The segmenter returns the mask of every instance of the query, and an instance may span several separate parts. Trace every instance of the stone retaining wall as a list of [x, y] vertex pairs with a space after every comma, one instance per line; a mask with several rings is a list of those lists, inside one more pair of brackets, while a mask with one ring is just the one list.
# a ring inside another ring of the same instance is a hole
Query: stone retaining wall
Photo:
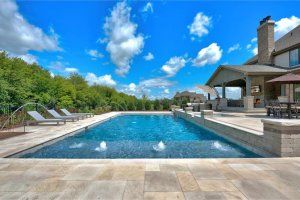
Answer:
[[177, 116], [185, 119], [197, 125], [200, 125], [213, 131], [217, 134], [254, 152], [264, 156], [270, 156], [291, 157], [300, 156], [300, 122], [289, 124], [283, 123], [272, 119], [266, 120], [261, 120], [264, 124], [264, 132], [262, 133], [223, 122], [218, 121], [210, 117], [211, 113], [202, 112], [202, 116], [190, 114], [183, 111], [178, 110], [173, 113]]

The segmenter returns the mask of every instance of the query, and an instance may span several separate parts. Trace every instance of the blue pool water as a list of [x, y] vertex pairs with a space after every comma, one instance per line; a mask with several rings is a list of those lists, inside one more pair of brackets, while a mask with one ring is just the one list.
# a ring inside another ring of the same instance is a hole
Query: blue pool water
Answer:
[[[210, 131], [179, 118], [169, 115], [125, 115], [114, 118], [88, 130], [66, 138], [32, 152], [21, 155], [21, 157], [28, 158], [227, 158], [232, 157], [236, 158], [251, 157], [260, 157], [260, 156], [242, 147], [228, 141]], [[99, 146], [102, 141], [102, 147]], [[158, 145], [161, 140], [162, 142]]]

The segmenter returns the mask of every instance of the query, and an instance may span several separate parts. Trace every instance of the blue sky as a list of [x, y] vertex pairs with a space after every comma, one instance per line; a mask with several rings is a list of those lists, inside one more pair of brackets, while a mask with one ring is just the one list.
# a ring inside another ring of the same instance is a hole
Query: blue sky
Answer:
[[55, 75], [68, 76], [69, 73], [76, 72], [85, 77], [90, 84], [103, 84], [111, 86], [121, 91], [139, 96], [144, 93], [151, 98], [172, 97], [176, 91], [189, 90], [195, 90], [195, 84], [204, 84], [214, 71], [221, 64], [241, 64], [254, 55], [256, 46], [256, 29], [260, 20], [269, 14], [276, 23], [275, 34], [277, 38], [289, 31], [300, 23], [298, 16], [300, 3], [296, 2], [269, 2], [256, 1], [252, 2], [234, 1], [209, 1], [128, 1], [124, 2], [108, 1], [10, 1], [0, 1], [0, 50], [6, 50], [12, 56], [18, 56], [29, 62], [36, 62]]

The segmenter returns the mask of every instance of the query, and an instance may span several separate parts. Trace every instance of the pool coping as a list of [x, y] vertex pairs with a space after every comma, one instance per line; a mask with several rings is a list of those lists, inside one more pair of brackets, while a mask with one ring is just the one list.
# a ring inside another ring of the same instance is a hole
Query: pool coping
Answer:
[[[106, 114], [112, 114], [105, 117], [95, 122], [93, 121], [89, 124], [82, 126], [81, 126], [74, 130], [72, 129], [57, 136], [36, 144], [34, 145], [28, 146], [18, 150], [11, 150], [10, 152], [0, 156], [0, 158], [19, 158], [16, 156], [21, 155], [26, 153], [29, 151], [35, 151], [35, 150], [54, 143], [62, 139], [71, 135], [73, 135], [88, 129], [96, 126], [104, 122], [116, 117], [123, 115], [172, 115], [172, 111], [123, 111], [119, 112], [112, 112], [106, 113], [99, 115], [94, 115], [97, 116], [103, 116]], [[71, 122], [70, 122], [68, 123], [73, 123]]]

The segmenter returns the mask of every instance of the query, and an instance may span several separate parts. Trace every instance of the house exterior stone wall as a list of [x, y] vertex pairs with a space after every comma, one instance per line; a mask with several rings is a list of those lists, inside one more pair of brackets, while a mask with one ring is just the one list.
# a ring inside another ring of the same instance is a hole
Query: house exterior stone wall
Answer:
[[269, 65], [272, 64], [272, 56], [271, 56], [275, 46], [274, 35], [274, 28], [275, 22], [271, 20], [269, 20], [267, 21], [258, 27], [257, 31], [258, 45], [258, 63], [261, 64], [265, 64]]

